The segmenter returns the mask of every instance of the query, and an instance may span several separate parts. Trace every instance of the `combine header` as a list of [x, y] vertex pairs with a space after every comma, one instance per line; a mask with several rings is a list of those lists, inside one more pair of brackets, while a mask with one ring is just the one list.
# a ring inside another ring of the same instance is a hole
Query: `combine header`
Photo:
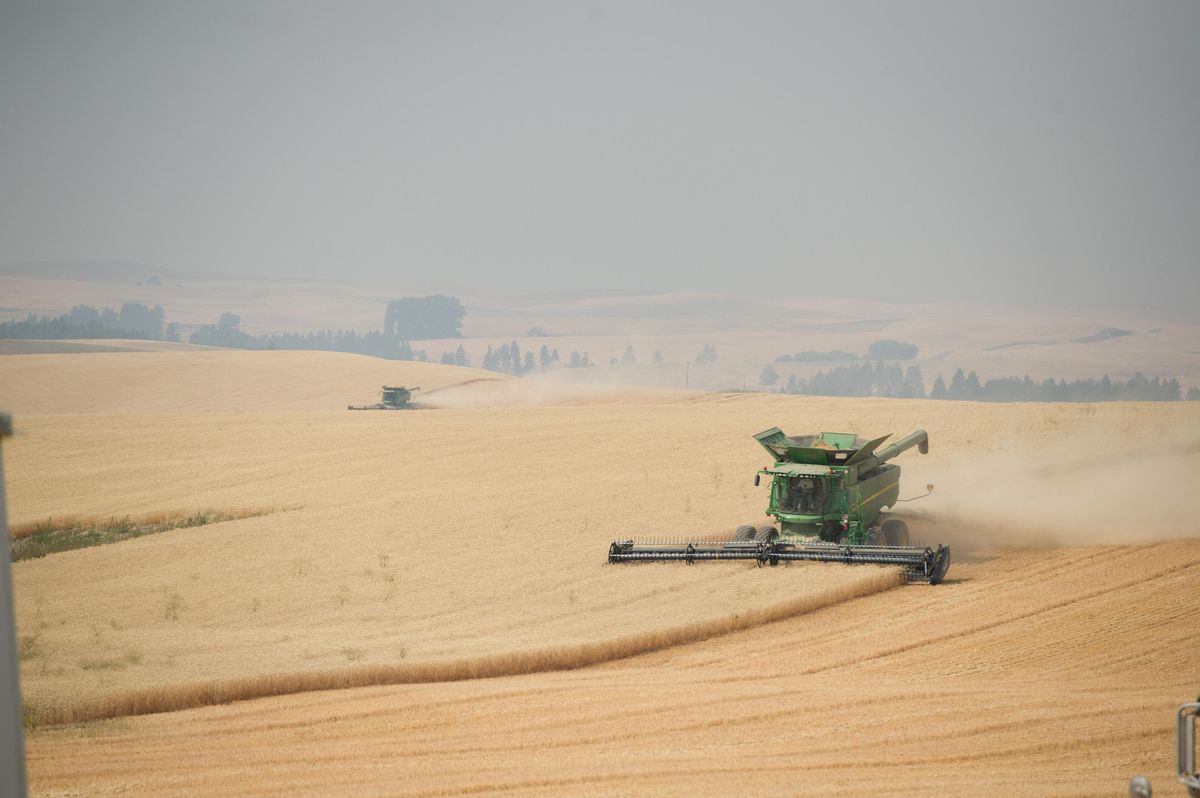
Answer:
[[397, 410], [414, 409], [410, 403], [412, 393], [418, 391], [420, 387], [408, 388], [401, 386], [385, 386], [380, 389], [381, 402], [370, 405], [348, 405], [348, 410]]
[[667, 542], [616, 541], [610, 545], [609, 562], [654, 561], [756, 560], [759, 565], [804, 560], [833, 563], [894, 565], [904, 567], [908, 580], [939, 584], [949, 567], [950, 553], [948, 546], [924, 547], [910, 545], [907, 525], [901, 520], [881, 517], [882, 510], [898, 503], [900, 467], [886, 462], [916, 445], [922, 454], [928, 452], [928, 434], [920, 430], [880, 450], [888, 435], [868, 441], [843, 432], [788, 438], [778, 427], [753, 436], [773, 458], [774, 464], [755, 475], [756, 486], [764, 474], [772, 480], [767, 512], [780, 526], [739, 526], [732, 539], [716, 540], [704, 538]]

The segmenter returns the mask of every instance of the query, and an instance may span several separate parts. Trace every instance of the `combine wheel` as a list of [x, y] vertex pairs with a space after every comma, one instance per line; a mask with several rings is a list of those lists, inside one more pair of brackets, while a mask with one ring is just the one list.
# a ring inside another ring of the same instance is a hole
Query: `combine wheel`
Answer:
[[776, 540], [779, 535], [775, 527], [771, 526], [765, 526], [757, 529], [754, 536], [755, 541], [770, 543]]
[[936, 585], [942, 582], [950, 564], [950, 549], [947, 547], [940, 547], [935, 557], [933, 570], [930, 575], [929, 584]]
[[905, 546], [909, 545], [909, 536], [907, 527], [904, 521], [896, 519], [891, 519], [884, 522], [882, 526], [882, 531], [886, 544], [892, 546]]
[[744, 525], [737, 527], [733, 538], [738, 541], [746, 541], [755, 539], [756, 531], [754, 527], [749, 525]]

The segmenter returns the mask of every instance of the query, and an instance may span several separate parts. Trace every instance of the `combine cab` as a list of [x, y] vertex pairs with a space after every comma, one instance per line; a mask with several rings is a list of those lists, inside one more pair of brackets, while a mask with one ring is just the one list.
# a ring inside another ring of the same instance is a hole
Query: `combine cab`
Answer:
[[773, 458], [774, 464], [760, 471], [754, 479], [757, 486], [764, 475], [772, 480], [767, 513], [775, 518], [779, 526], [742, 526], [727, 540], [698, 539], [667, 542], [614, 541], [609, 549], [609, 562], [653, 561], [750, 560], [772, 565], [797, 560], [844, 563], [894, 565], [903, 567], [909, 580], [939, 584], [950, 564], [950, 548], [940, 545], [935, 548], [910, 545], [907, 525], [900, 519], [883, 518], [880, 512], [898, 502], [900, 467], [886, 462], [915, 445], [923, 454], [928, 452], [928, 434], [920, 430], [886, 447], [880, 448], [889, 435], [868, 441], [846, 433], [823, 433], [811, 436], [789, 437], [776, 427], [753, 436]]
[[420, 387], [408, 388], [401, 386], [385, 386], [380, 389], [381, 402], [370, 405], [348, 405], [348, 410], [397, 410], [414, 409], [410, 402], [413, 392], [420, 390]]

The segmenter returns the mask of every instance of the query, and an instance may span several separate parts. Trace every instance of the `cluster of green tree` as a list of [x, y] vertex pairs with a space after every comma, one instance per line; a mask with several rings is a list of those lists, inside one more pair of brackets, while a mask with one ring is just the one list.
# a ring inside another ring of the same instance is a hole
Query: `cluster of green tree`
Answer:
[[511, 374], [518, 376], [536, 369], [536, 362], [532, 351], [525, 352], [523, 357], [518, 342], [514, 341], [509, 344], [505, 344], [495, 351], [490, 345], [483, 359], [483, 368], [488, 370]]
[[[633, 346], [629, 345], [620, 357], [612, 357], [609, 361], [609, 367], [638, 365], [639, 361]], [[698, 364], [714, 364], [716, 360], [716, 349], [711, 345], [705, 345], [697, 355], [694, 362]], [[661, 350], [655, 350], [651, 361], [652, 365], [663, 365], [664, 357]], [[584, 367], [591, 365], [587, 360], [586, 352], [580, 365]]]
[[441, 295], [431, 295], [423, 297], [406, 297], [389, 302], [385, 314], [383, 336], [400, 340], [422, 340], [461, 337], [461, 322], [466, 313], [460, 301], [456, 297]]
[[454, 353], [448, 352], [443, 353], [441, 357], [441, 363], [447, 365], [452, 365], [465, 367], [469, 365], [469, 360], [466, 354], [465, 348], [460, 344]]
[[428, 360], [425, 351], [414, 351], [408, 342], [373, 330], [364, 334], [349, 330], [324, 330], [307, 333], [250, 334], [239, 329], [241, 318], [234, 313], [223, 313], [216, 325], [204, 325], [189, 336], [189, 343], [202, 345], [254, 350], [309, 350], [346, 352], [399, 360]]
[[631, 366], [637, 364], [637, 359], [633, 346], [629, 345], [619, 360], [615, 357], [610, 360], [610, 366], [615, 366], [619, 365], [624, 366]]
[[[965, 373], [958, 368], [948, 384], [939, 375], [928, 395], [931, 399], [1015, 402], [1177, 401], [1184, 398], [1178, 379], [1147, 378], [1140, 373], [1125, 381], [1108, 378], [1066, 381], [1049, 378], [1037, 383], [1028, 376], [980, 380], [976, 372]], [[817, 373], [806, 379], [791, 375], [781, 393], [838, 396], [874, 396], [904, 398], [924, 398], [926, 394], [920, 366], [912, 365], [902, 370], [900, 365], [878, 362], [838, 367]], [[765, 385], [775, 384], [779, 377], [769, 365], [759, 380]], [[1186, 399], [1200, 401], [1200, 389], [1193, 387], [1187, 391]]]
[[702, 347], [695, 360], [695, 364], [715, 364], [717, 359], [715, 347], [710, 344], [707, 344]]
[[[1163, 401], [1177, 401], [1184, 397], [1178, 379], [1147, 378], [1139, 372], [1127, 381], [1112, 380], [1106, 375], [1098, 380], [1093, 378], [1069, 381], [1050, 378], [1037, 383], [1028, 376], [991, 379], [982, 382], [974, 371], [965, 375], [959, 368], [947, 385], [939, 375], [930, 393], [930, 398], [1002, 402], [1028, 401], [1041, 402]], [[1195, 398], [1200, 399], [1200, 391]]]
[[[877, 361], [837, 367], [828, 371], [819, 372], [806, 379], [791, 375], [782, 391], [784, 393], [835, 396], [875, 396], [899, 398], [922, 398], [926, 396], [922, 371], [919, 365], [911, 365], [904, 369], [899, 365]], [[773, 374], [774, 369], [768, 366]]]
[[157, 305], [152, 308], [140, 303], [126, 302], [118, 312], [106, 307], [101, 310], [85, 305], [76, 306], [67, 314], [56, 317], [29, 315], [25, 320], [0, 323], [0, 338], [21, 339], [81, 339], [110, 338], [162, 340], [180, 341], [178, 324], [165, 324], [163, 308]]
[[808, 350], [792, 354], [785, 354], [776, 358], [775, 362], [785, 363], [790, 362], [842, 362], [859, 360], [859, 356], [854, 353], [837, 350], [821, 351]]
[[919, 349], [915, 344], [887, 339], [889, 340], [878, 340], [869, 345], [867, 353], [861, 357], [857, 354], [840, 350], [817, 351], [810, 350], [778, 356], [774, 361], [783, 363], [792, 362], [804, 363], [811, 362], [850, 362], [862, 360], [911, 360], [917, 356]]
[[383, 330], [360, 333], [350, 330], [325, 330], [309, 333], [248, 334], [239, 329], [241, 318], [234, 313], [223, 313], [216, 325], [205, 325], [188, 337], [191, 343], [232, 348], [261, 350], [270, 349], [337, 351], [401, 360], [428, 361], [428, 354], [423, 350], [412, 350], [409, 340], [461, 337], [459, 330], [465, 311], [457, 298], [438, 295], [423, 297], [409, 297], [389, 302], [386, 310]]
[[878, 340], [870, 344], [864, 359], [877, 360], [911, 360], [917, 356], [919, 349], [915, 344], [888, 339], [886, 340]]
[[[497, 351], [489, 347], [484, 357], [483, 368], [490, 370], [520, 376], [540, 369], [544, 371], [562, 363], [557, 349], [551, 350], [547, 345], [542, 345], [536, 359], [532, 350], [525, 351], [523, 355], [517, 341], [502, 345]], [[573, 352], [568, 368], [576, 368], [589, 365], [586, 352], [581, 359], [578, 352]]]
[[[614, 357], [610, 359], [610, 366], [633, 366], [638, 364], [639, 360], [633, 347], [629, 345], [620, 358]], [[696, 363], [715, 363], [716, 356], [715, 349], [707, 345], [699, 354]], [[661, 350], [655, 350], [652, 356], [652, 364], [657, 366], [664, 364], [664, 358]]]

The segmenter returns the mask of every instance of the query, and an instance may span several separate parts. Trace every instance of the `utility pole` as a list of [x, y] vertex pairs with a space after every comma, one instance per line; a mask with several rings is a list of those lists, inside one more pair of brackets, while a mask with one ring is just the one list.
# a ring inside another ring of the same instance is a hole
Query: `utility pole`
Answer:
[[685, 363], [685, 389], [689, 388], [690, 384], [690, 360]]
[[[0, 455], [0, 548], [0, 656], [0, 798], [26, 798], [26, 784], [22, 708], [20, 692], [10, 552], [10, 535], [7, 520], [3, 473], [3, 461]], [[0, 412], [0, 451], [3, 439], [12, 435], [11, 417]]]

